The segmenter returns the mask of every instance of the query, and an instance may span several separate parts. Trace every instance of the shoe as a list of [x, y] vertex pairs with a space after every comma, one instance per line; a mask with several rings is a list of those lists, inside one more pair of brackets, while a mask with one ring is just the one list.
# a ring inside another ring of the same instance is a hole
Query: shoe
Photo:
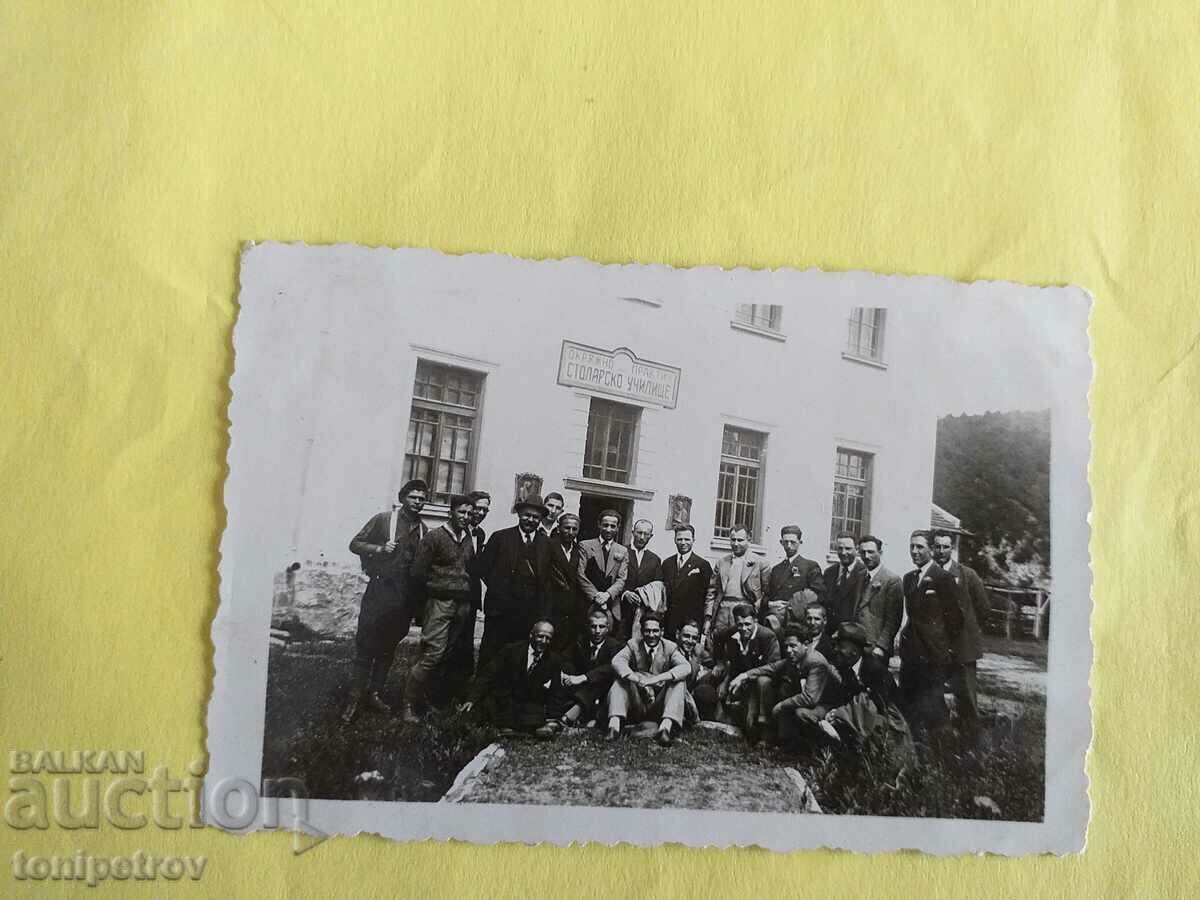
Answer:
[[349, 700], [340, 717], [341, 722], [344, 727], [350, 725], [357, 716], [359, 711], [359, 699], [356, 695]]
[[536, 729], [533, 733], [534, 738], [540, 741], [553, 741], [556, 737], [559, 729], [555, 727], [556, 723], [548, 723]]
[[659, 730], [656, 734], [655, 741], [661, 746], [665, 747], [670, 746], [673, 741], [673, 735], [672, 731], [666, 730]]
[[410, 724], [419, 724], [421, 721], [420, 717], [416, 714], [411, 704], [406, 701], [403, 704], [400, 711], [400, 718], [403, 723]]
[[368, 692], [365, 698], [365, 704], [366, 708], [372, 711], [387, 714], [392, 714], [394, 710], [382, 700], [377, 691], [372, 690]]
[[834, 726], [829, 721], [822, 719], [817, 724], [821, 731], [825, 734], [833, 741], [839, 743], [841, 742], [841, 737]]
[[615, 728], [610, 727], [607, 731], [605, 738], [606, 741], [615, 741], [619, 739], [621, 734], [620, 730]]

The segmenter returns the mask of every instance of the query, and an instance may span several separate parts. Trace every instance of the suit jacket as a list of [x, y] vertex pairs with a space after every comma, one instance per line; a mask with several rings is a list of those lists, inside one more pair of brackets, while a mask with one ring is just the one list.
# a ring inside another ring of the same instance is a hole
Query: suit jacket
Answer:
[[789, 658], [778, 659], [751, 669], [745, 673], [748, 679], [769, 676], [775, 684], [778, 698], [783, 709], [812, 708], [819, 703], [825, 689], [831, 668], [824, 655], [809, 649], [796, 663]]
[[727, 676], [734, 677], [751, 669], [776, 662], [781, 658], [778, 636], [764, 625], [759, 625], [755, 634], [744, 649], [736, 627], [723, 629], [714, 637], [713, 644], [717, 667], [716, 676], [718, 680]]
[[625, 645], [613, 658], [612, 667], [617, 678], [625, 680], [634, 672], [656, 675], [670, 671], [673, 682], [686, 682], [692, 670], [691, 665], [674, 642], [663, 638], [652, 652], [639, 636], [630, 639]]
[[627, 581], [629, 560], [627, 547], [614, 541], [610, 544], [608, 560], [606, 565], [600, 539], [596, 538], [579, 542], [584, 568], [584, 574], [595, 590], [609, 593], [609, 609], [619, 603]]
[[904, 602], [908, 620], [900, 636], [899, 652], [902, 662], [935, 665], [950, 665], [953, 661], [953, 647], [963, 627], [963, 614], [959, 603], [958, 588], [953, 579], [935, 563], [931, 563], [924, 578], [918, 579], [918, 570], [909, 571], [903, 578]]
[[627, 579], [624, 585], [623, 591], [634, 591], [641, 587], [654, 581], [662, 581], [661, 561], [660, 557], [648, 548], [643, 552], [642, 561], [639, 566], [636, 561], [635, 552], [632, 548], [628, 548], [628, 566]]
[[774, 565], [765, 576], [763, 587], [763, 618], [767, 613], [767, 603], [778, 601], [790, 602], [794, 595], [806, 589], [813, 591], [819, 601], [825, 602], [827, 592], [823, 573], [818, 563], [798, 555], [792, 561], [785, 559]]
[[678, 555], [672, 555], [662, 562], [662, 571], [667, 603], [666, 622], [667, 633], [676, 634], [679, 628], [689, 620], [693, 619], [702, 625], [705, 614], [708, 590], [712, 577], [712, 566], [697, 553], [692, 552], [682, 570], [678, 566]]
[[487, 541], [482, 553], [475, 555], [468, 564], [468, 573], [481, 579], [487, 588], [485, 614], [489, 616], [510, 614], [529, 618], [531, 623], [542, 612], [544, 591], [549, 568], [550, 546], [543, 532], [535, 532], [534, 545], [535, 562], [534, 569], [536, 587], [533, 597], [517, 595], [516, 585], [517, 567], [520, 560], [522, 540], [517, 526], [495, 531]]
[[[748, 551], [744, 557], [740, 585], [740, 590], [744, 601], [755, 607], [756, 613], [761, 615], [763, 589], [762, 580], [769, 570], [764, 560], [753, 555]], [[712, 617], [732, 586], [730, 582], [733, 564], [733, 554], [727, 554], [719, 559], [714, 567], [713, 574], [710, 582], [709, 597], [706, 615]]]
[[[684, 655], [690, 666], [691, 670], [687, 678], [688, 691], [692, 691], [701, 684], [718, 682], [720, 678], [716, 662], [710, 653], [704, 650], [702, 644], [697, 644], [690, 658]], [[684, 652], [680, 648], [681, 655]]]
[[904, 593], [901, 578], [881, 564], [868, 579], [856, 607], [853, 620], [864, 628], [871, 644], [882, 649], [888, 659], [894, 654], [895, 635], [899, 629], [903, 614]]
[[[476, 575], [470, 575], [471, 594], [472, 612], [478, 612], [482, 607], [483, 586], [482, 582]], [[477, 556], [482, 553], [486, 543], [486, 532], [480, 525], [474, 528], [474, 551]]]
[[823, 576], [827, 593], [828, 627], [833, 631], [841, 622], [853, 621], [855, 613], [868, 580], [868, 570], [861, 560], [856, 559], [853, 564], [844, 583], [839, 586], [838, 581], [841, 569], [841, 562], [835, 563], [824, 570]]
[[569, 556], [563, 552], [561, 542], [557, 538], [548, 541], [548, 561], [541, 615], [555, 626], [555, 645], [559, 647], [571, 646], [581, 637], [591, 604], [592, 584], [584, 577], [582, 555], [578, 543], [572, 546]]
[[944, 570], [954, 579], [959, 591], [959, 600], [963, 615], [963, 627], [954, 645], [955, 661], [959, 663], [976, 662], [982, 655], [982, 624], [986, 619], [990, 611], [989, 597], [981, 579], [972, 568], [951, 560]]
[[473, 702], [487, 704], [496, 724], [501, 727], [539, 727], [547, 720], [546, 704], [551, 693], [560, 683], [561, 667], [559, 657], [548, 651], [531, 671], [526, 669], [529, 646], [527, 640], [503, 646], [479, 673], [469, 696]]
[[596, 654], [592, 657], [592, 648], [589, 637], [584, 636], [571, 646], [569, 655], [564, 659], [564, 672], [575, 675], [586, 675], [589, 684], [604, 687], [611, 682], [614, 676], [612, 664], [613, 659], [624, 646], [624, 642], [607, 635]]

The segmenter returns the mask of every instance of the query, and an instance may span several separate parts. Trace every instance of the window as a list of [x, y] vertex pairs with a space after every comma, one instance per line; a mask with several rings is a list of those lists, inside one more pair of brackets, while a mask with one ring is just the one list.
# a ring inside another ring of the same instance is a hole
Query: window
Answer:
[[855, 308], [848, 320], [848, 338], [845, 352], [849, 356], [881, 363], [883, 359], [886, 308]]
[[464, 491], [468, 482], [484, 376], [472, 372], [419, 360], [414, 384], [412, 409], [407, 436], [403, 479], [422, 478], [431, 486], [430, 502], [447, 505], [451, 494]]
[[592, 398], [590, 406], [584, 455], [583, 477], [626, 484], [631, 483], [636, 432], [640, 409], [605, 400]]
[[778, 305], [754, 304], [737, 304], [735, 311], [734, 322], [761, 330], [778, 332], [781, 327], [782, 307]]
[[743, 524], [749, 528], [751, 539], [759, 538], [759, 509], [761, 497], [762, 471], [766, 440], [765, 434], [726, 425], [724, 429], [718, 484], [714, 537], [722, 539], [728, 538], [732, 525]]
[[838, 448], [836, 457], [832, 507], [833, 512], [830, 533], [830, 549], [835, 546], [834, 538], [841, 531], [849, 532], [857, 537], [869, 532], [869, 513], [873, 459], [872, 455], [842, 448]]

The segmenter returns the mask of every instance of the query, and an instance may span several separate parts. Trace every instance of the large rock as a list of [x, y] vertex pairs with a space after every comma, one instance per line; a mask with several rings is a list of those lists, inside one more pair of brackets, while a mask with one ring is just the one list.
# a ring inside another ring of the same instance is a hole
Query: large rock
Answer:
[[322, 562], [316, 563], [309, 562], [302, 564], [298, 563], [275, 575], [272, 626], [288, 632], [294, 638], [339, 638], [353, 636], [356, 627], [360, 603], [367, 581], [357, 564]]

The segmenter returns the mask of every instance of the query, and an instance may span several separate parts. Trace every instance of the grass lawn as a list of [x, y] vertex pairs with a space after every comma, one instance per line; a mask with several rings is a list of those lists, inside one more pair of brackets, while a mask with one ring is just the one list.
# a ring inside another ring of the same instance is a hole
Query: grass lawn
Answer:
[[[824, 812], [866, 815], [958, 817], [1036, 821], [1043, 817], [1045, 694], [981, 676], [981, 702], [985, 715], [985, 749], [966, 753], [919, 748], [915, 758], [874, 746], [862, 753], [838, 748], [800, 753], [764, 746], [750, 748], [739, 738], [704, 729], [689, 729], [669, 748], [629, 735], [610, 745], [597, 734], [564, 735], [552, 743], [505, 739], [506, 759], [483, 777], [468, 800], [478, 802], [789, 811], [799, 809], [799, 792], [781, 772], [788, 765], [803, 774]], [[397, 717], [364, 712], [347, 728], [339, 722], [351, 677], [353, 644], [348, 642], [298, 642], [271, 648], [263, 752], [263, 778], [301, 778], [312, 798], [438, 801], [461, 768], [496, 738], [495, 732], [453, 712], [435, 712], [419, 725], [401, 725]], [[411, 639], [403, 645], [382, 698], [398, 709], [407, 672], [416, 647]], [[379, 773], [365, 784], [356, 775]]]
[[1048, 642], [1044, 640], [1040, 641], [1031, 639], [1007, 639], [1001, 635], [983, 633], [982, 646], [985, 653], [990, 653], [1016, 657], [1040, 664], [1043, 671], [1047, 668], [1048, 657]]

